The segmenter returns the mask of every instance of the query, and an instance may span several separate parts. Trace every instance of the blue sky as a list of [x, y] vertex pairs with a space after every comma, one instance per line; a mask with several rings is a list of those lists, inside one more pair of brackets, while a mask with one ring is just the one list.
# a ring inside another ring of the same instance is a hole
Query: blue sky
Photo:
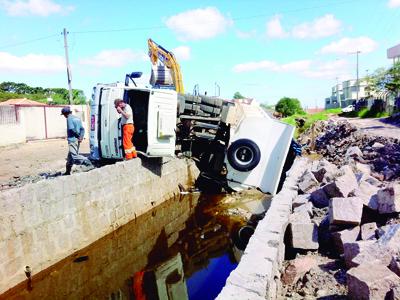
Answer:
[[364, 75], [382, 66], [388, 66], [391, 62], [386, 57], [386, 49], [400, 43], [400, 0], [285, 0], [279, 1], [263, 0], [199, 1], [132, 1], [0, 0], [0, 81], [17, 81], [36, 86], [53, 87], [67, 87], [62, 32], [64, 26], [70, 32], [68, 36], [73, 87], [84, 90], [88, 98], [95, 83], [123, 82], [125, 73], [142, 70], [146, 79], [151, 69], [151, 64], [147, 56], [147, 41], [149, 37], [176, 54], [181, 65], [185, 89], [191, 93], [195, 84], [199, 84], [201, 92], [207, 91], [213, 96], [216, 82], [220, 86], [221, 96], [230, 99], [236, 91], [265, 103], [274, 104], [283, 96], [298, 97], [306, 107], [322, 106], [337, 78], [342, 81], [356, 76], [356, 57], [349, 52], [360, 50], [360, 74]]

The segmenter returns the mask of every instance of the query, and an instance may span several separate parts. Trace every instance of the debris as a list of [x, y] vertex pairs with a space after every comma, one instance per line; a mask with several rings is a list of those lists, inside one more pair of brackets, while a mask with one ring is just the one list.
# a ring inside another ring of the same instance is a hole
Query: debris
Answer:
[[299, 188], [303, 193], [307, 193], [313, 190], [319, 183], [312, 172], [308, 170], [307, 169], [301, 177], [298, 184]]
[[351, 299], [385, 299], [386, 295], [394, 288], [400, 286], [400, 278], [386, 267], [378, 264], [364, 264], [352, 269], [347, 272], [347, 280], [349, 292], [348, 296]]
[[374, 223], [367, 223], [362, 225], [361, 228], [361, 239], [364, 240], [368, 240], [377, 238], [375, 233], [377, 229], [377, 227], [376, 223], [372, 222]]
[[307, 256], [303, 257], [297, 258], [291, 262], [286, 268], [282, 276], [282, 280], [284, 284], [292, 284], [296, 282], [301, 278], [308, 272], [313, 268], [317, 267], [317, 262], [315, 258], [311, 256]]
[[335, 247], [340, 255], [344, 252], [343, 244], [348, 243], [355, 242], [357, 239], [360, 233], [360, 227], [358, 226], [350, 229], [346, 229], [341, 231], [335, 232], [332, 233], [332, 236]]
[[359, 186], [356, 178], [350, 166], [346, 165], [340, 169], [341, 175], [334, 180], [333, 182], [326, 185], [323, 188], [325, 192], [330, 198], [337, 197], [346, 197]]
[[379, 190], [377, 194], [378, 198], [378, 207], [379, 213], [389, 213], [400, 212], [400, 184], [396, 183], [389, 186], [383, 189]]
[[350, 243], [346, 243], [343, 245], [344, 253], [344, 260], [345, 264], [348, 269], [353, 267], [357, 265], [352, 261], [360, 252], [361, 252], [366, 248], [373, 244], [376, 241], [369, 240], [367, 241], [358, 241]]
[[323, 189], [324, 188], [321, 188], [314, 191], [310, 194], [310, 198], [314, 206], [318, 208], [328, 207], [329, 205], [329, 198]]
[[299, 195], [294, 199], [292, 203], [292, 207], [293, 209], [302, 205], [308, 203], [308, 202], [310, 198], [310, 194], [302, 194], [304, 195]]
[[332, 198], [330, 202], [329, 211], [330, 224], [334, 224], [339, 225], [341, 224], [358, 225], [361, 223], [362, 212], [363, 208], [363, 202], [361, 198], [355, 197], [349, 197], [347, 198]]

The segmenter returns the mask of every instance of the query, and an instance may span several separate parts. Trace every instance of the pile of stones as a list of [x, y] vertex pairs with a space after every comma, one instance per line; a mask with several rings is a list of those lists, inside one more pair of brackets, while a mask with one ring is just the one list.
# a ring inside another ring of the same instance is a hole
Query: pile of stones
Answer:
[[[286, 248], [299, 251], [318, 251], [324, 255], [338, 258], [342, 263], [348, 290], [348, 297], [352, 299], [400, 299], [400, 182], [394, 180], [390, 182], [382, 181], [373, 176], [374, 172], [368, 164], [364, 164], [354, 159], [354, 152], [359, 152], [354, 149], [345, 153], [341, 159], [347, 162], [339, 167], [325, 159], [311, 162], [299, 180], [298, 185], [299, 194], [293, 201], [293, 211], [290, 217], [286, 240]], [[290, 264], [290, 270], [284, 271], [282, 281], [288, 281], [287, 277], [297, 280], [309, 270], [310, 264], [305, 262], [295, 264]], [[348, 132], [346, 125], [344, 131]]]
[[[347, 164], [352, 160], [356, 160], [362, 163], [370, 165], [376, 174], [373, 175], [381, 180], [392, 180], [400, 177], [400, 140], [396, 139], [379, 136], [374, 136], [363, 134], [353, 125], [346, 121], [336, 121], [331, 120], [327, 121], [320, 121], [315, 124], [315, 151], [320, 154], [329, 161], [339, 166]], [[305, 149], [310, 152], [310, 146], [312, 142], [310, 138], [311, 134], [310, 130], [302, 137], [302, 141], [306, 143]]]

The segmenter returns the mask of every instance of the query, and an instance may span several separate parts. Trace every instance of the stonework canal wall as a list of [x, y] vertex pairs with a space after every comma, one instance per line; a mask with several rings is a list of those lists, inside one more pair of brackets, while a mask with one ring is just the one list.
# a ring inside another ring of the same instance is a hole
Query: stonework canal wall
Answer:
[[198, 171], [193, 162], [185, 159], [142, 160], [137, 159], [106, 166], [84, 173], [76, 173], [70, 176], [65, 176], [26, 185], [20, 188], [2, 191], [0, 195], [0, 294], [27, 279], [24, 270], [28, 265], [34, 274], [46, 269], [64, 258], [85, 247], [179, 193], [178, 184], [188, 185], [197, 177]]

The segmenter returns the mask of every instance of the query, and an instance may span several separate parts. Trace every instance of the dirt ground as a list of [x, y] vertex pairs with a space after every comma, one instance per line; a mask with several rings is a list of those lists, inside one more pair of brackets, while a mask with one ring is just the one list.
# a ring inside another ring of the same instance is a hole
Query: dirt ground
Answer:
[[395, 138], [400, 138], [400, 127], [385, 123], [380, 120], [383, 120], [378, 118], [374, 119], [370, 119], [350, 118], [339, 117], [338, 120], [346, 120], [361, 130], [361, 132], [372, 135], [379, 136]]
[[[50, 173], [54, 174], [60, 172], [65, 172], [66, 157], [68, 152], [66, 139], [54, 139], [50, 140], [33, 141], [23, 144], [12, 145], [4, 147], [0, 147], [0, 190], [7, 188], [7, 183], [17, 181], [23, 178], [27, 178], [30, 176], [35, 176], [42, 173]], [[88, 157], [90, 151], [88, 138], [81, 143], [80, 153]]]

